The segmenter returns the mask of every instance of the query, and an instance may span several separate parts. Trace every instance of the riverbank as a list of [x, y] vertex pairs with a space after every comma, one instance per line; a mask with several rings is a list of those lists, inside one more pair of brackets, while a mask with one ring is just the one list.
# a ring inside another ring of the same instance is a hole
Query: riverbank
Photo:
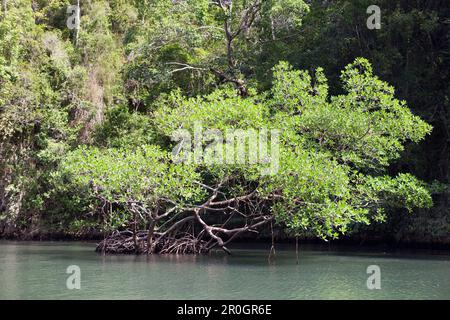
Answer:
[[[401, 240], [399, 241], [392, 238], [377, 236], [379, 237], [371, 236], [354, 235], [340, 238], [341, 239], [331, 240], [327, 242], [321, 239], [308, 237], [298, 238], [299, 244], [331, 246], [352, 247], [387, 249], [413, 249], [436, 250], [450, 250], [450, 236], [446, 239], [439, 241], [433, 241]], [[51, 233], [45, 233], [30, 235], [0, 235], [0, 240], [6, 240], [22, 242], [30, 242], [37, 241], [42, 242], [46, 241], [65, 242], [87, 242], [85, 241], [99, 242], [104, 239], [104, 234], [99, 232], [95, 232], [87, 234]], [[250, 243], [257, 244], [267, 244], [269, 247], [271, 243], [271, 237], [267, 235], [258, 237], [242, 237], [238, 238], [233, 242], [238, 245]], [[285, 235], [279, 235], [275, 240], [275, 244], [295, 244], [296, 239]]]

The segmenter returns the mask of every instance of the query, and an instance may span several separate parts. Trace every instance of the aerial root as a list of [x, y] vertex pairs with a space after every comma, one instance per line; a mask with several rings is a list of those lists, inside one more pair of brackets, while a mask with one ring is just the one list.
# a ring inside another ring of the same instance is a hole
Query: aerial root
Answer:
[[[134, 241], [134, 236], [133, 231], [126, 231], [117, 231], [113, 233], [108, 237], [101, 241], [96, 247], [96, 251], [107, 254], [174, 254], [204, 254], [208, 253], [207, 242], [203, 240], [200, 240], [191, 234], [187, 234], [178, 235], [177, 237], [169, 236], [162, 237], [157, 235], [154, 235], [149, 249], [147, 239], [148, 235], [148, 231], [140, 231], [136, 233], [137, 242]], [[137, 248], [135, 243], [139, 246]]]

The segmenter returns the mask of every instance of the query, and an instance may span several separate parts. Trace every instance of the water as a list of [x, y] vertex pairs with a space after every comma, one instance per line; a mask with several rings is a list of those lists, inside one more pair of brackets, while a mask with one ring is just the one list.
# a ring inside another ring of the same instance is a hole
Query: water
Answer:
[[[274, 262], [268, 263], [268, 248], [235, 249], [232, 256], [216, 253], [210, 256], [104, 256], [94, 253], [94, 243], [30, 243], [0, 242], [0, 299], [211, 299], [450, 299], [450, 251], [435, 255], [428, 252], [415, 253], [407, 252], [388, 253], [380, 251], [366, 251], [350, 249], [331, 250], [318, 247], [300, 246], [300, 261], [296, 265], [295, 250], [279, 248]], [[81, 290], [69, 290], [66, 286], [66, 270], [69, 265], [78, 265], [81, 270]], [[378, 265], [381, 269], [381, 290], [368, 290], [366, 283], [369, 276], [366, 272], [368, 265]]]

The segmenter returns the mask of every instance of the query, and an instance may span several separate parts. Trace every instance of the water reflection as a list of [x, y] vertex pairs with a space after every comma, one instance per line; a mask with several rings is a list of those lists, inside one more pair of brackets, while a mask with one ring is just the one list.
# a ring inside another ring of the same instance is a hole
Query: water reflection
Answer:
[[[189, 299], [414, 299], [450, 299], [450, 254], [443, 252], [438, 256], [422, 251], [418, 254], [407, 252], [386, 253], [382, 251], [352, 251], [345, 249], [301, 246], [299, 263], [297, 265], [294, 248], [278, 248], [275, 260], [268, 262], [268, 248], [235, 248], [231, 257], [220, 252], [214, 253], [209, 256], [184, 256], [180, 255], [164, 256], [103, 256], [93, 252], [94, 244], [66, 243], [28, 243], [0, 242], [0, 299], [9, 299]], [[367, 277], [366, 268], [374, 264], [381, 267], [382, 289], [370, 291], [366, 286]], [[68, 276], [65, 272], [68, 265], [78, 265], [81, 269], [81, 290], [68, 290], [65, 284]]]

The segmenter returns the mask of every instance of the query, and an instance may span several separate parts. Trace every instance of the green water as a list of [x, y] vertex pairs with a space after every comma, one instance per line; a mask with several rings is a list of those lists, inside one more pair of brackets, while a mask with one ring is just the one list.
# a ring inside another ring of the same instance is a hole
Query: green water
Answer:
[[[269, 264], [267, 257], [267, 248], [235, 249], [231, 257], [218, 253], [209, 256], [104, 256], [94, 253], [94, 243], [30, 243], [0, 242], [0, 299], [230, 299], [450, 299], [450, 252], [435, 254], [428, 252], [413, 253], [409, 252], [388, 253], [381, 251], [367, 251], [357, 250], [301, 246], [299, 265], [296, 264], [295, 251], [290, 248], [279, 247], [275, 261]], [[81, 290], [69, 290], [66, 286], [67, 275], [66, 270], [69, 265], [78, 265], [81, 271]], [[381, 270], [381, 290], [368, 290], [366, 283], [369, 276], [366, 272], [369, 265], [378, 265]]]

